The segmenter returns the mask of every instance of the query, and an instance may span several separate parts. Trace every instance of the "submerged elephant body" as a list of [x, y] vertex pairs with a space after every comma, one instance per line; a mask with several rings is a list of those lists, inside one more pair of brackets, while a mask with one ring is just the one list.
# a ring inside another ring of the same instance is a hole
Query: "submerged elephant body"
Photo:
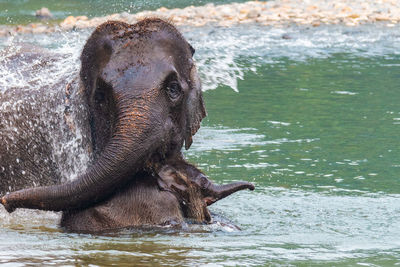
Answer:
[[125, 188], [118, 190], [111, 198], [93, 207], [81, 210], [71, 210], [63, 212], [60, 226], [67, 231], [80, 232], [100, 232], [105, 230], [148, 225], [165, 225], [183, 222], [184, 216], [180, 207], [180, 203], [173, 193], [166, 191], [161, 191], [158, 187], [156, 178], [144, 173], [134, 178], [136, 179]]
[[140, 173], [136, 175], [130, 184], [119, 190], [107, 200], [96, 205], [85, 209], [65, 211], [62, 217], [60, 226], [69, 231], [90, 232], [98, 232], [111, 229], [136, 226], [151, 226], [178, 225], [187, 220], [196, 223], [210, 223], [212, 219], [207, 207], [217, 201], [237, 191], [247, 189], [253, 190], [254, 186], [247, 182], [237, 182], [225, 185], [215, 185], [197, 168], [181, 159], [174, 159], [162, 167], [158, 174]]

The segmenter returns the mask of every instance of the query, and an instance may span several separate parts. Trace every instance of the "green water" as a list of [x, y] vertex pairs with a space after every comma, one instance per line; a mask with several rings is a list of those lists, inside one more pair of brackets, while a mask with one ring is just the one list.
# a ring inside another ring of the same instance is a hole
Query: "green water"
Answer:
[[208, 0], [156, 0], [152, 1], [140, 0], [133, 1], [129, 0], [103, 1], [104, 0], [85, 0], [87, 1], [72, 0], [68, 1], [50, 0], [45, 1], [41, 0], [0, 0], [0, 24], [25, 24], [39, 21], [35, 16], [35, 11], [40, 9], [43, 7], [47, 7], [53, 15], [53, 20], [59, 20], [71, 15], [76, 16], [86, 16], [91, 17], [108, 15], [114, 13], [128, 12], [129, 13], [136, 13], [145, 10], [154, 10], [160, 7], [175, 8], [180, 8], [192, 5], [198, 6], [208, 4], [206, 3], [222, 4], [234, 2], [245, 2], [245, 0], [218, 0], [214, 1]]
[[[10, 216], [4, 210], [0, 210], [0, 263], [7, 264], [109, 265], [222, 266], [375, 266], [391, 266], [400, 264], [400, 154], [398, 133], [400, 129], [400, 92], [398, 88], [400, 80], [399, 27], [387, 28], [376, 24], [355, 28], [331, 26], [313, 28], [301, 27], [275, 28], [249, 25], [230, 29], [209, 27], [201, 28], [182, 28], [183, 33], [196, 49], [196, 58], [203, 83], [208, 116], [204, 121], [191, 149], [185, 152], [190, 161], [195, 163], [215, 181], [220, 183], [241, 180], [251, 181], [257, 186], [254, 192], [242, 191], [216, 203], [210, 209], [216, 214], [240, 226], [243, 230], [237, 231], [215, 224], [179, 231], [168, 229], [130, 229], [115, 233], [100, 235], [83, 235], [64, 233], [57, 226], [59, 214], [20, 210]], [[60, 77], [59, 73], [70, 75], [72, 65], [78, 66], [80, 49], [91, 31], [82, 31], [1, 39], [1, 46], [13, 45], [23, 41], [46, 47], [67, 55], [56, 69], [41, 72], [40, 82], [47, 84]], [[0, 65], [0, 85], [5, 88], [23, 84], [24, 78]], [[281, 38], [285, 34], [292, 38]]]
[[400, 97], [398, 89], [400, 82], [400, 66], [397, 59], [349, 57], [345, 54], [336, 54], [327, 59], [315, 59], [299, 63], [283, 60], [279, 67], [266, 65], [258, 69], [256, 73], [248, 73], [238, 85], [239, 93], [223, 87], [206, 93], [206, 98], [209, 115], [204, 126], [223, 125], [230, 128], [248, 128], [244, 131], [260, 137], [257, 142], [247, 147], [241, 148], [239, 153], [235, 151], [214, 151], [205, 158], [199, 157], [210, 165], [218, 161], [218, 165], [229, 166], [228, 179], [246, 176], [254, 179], [263, 186], [282, 186], [286, 188], [309, 188], [313, 190], [329, 187], [370, 192], [400, 193], [400, 154], [398, 142], [398, 134], [400, 127]]

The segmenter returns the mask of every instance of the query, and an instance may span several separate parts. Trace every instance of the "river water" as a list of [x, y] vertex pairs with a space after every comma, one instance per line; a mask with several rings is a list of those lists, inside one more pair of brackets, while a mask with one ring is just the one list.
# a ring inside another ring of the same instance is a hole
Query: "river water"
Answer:
[[[224, 266], [279, 265], [394, 265], [400, 263], [400, 155], [399, 142], [400, 120], [400, 49], [399, 26], [391, 28], [378, 25], [369, 25], [352, 28], [339, 26], [303, 27], [265, 27], [247, 25], [230, 28], [209, 27], [180, 29], [196, 49], [195, 57], [201, 74], [208, 115], [195, 137], [192, 148], [185, 153], [190, 161], [195, 163], [215, 181], [220, 183], [241, 180], [252, 181], [256, 186], [256, 190], [239, 192], [211, 206], [211, 211], [241, 227], [239, 231], [216, 224], [196, 229], [179, 231], [167, 229], [130, 229], [115, 233], [96, 235], [63, 233], [58, 227], [59, 213], [19, 210], [11, 215], [0, 209], [0, 263], [7, 264], [121, 265], [126, 264], [191, 266], [196, 265]], [[0, 84], [4, 89], [27, 83], [26, 79], [38, 78], [40, 83], [55, 84], [60, 77], [69, 78], [79, 70], [79, 54], [90, 30], [46, 35], [28, 35], [0, 40], [1, 47], [16, 46], [21, 42], [31, 43], [56, 51], [64, 56], [49, 69], [41, 69], [41, 77], [24, 77], [2, 65], [0, 69]], [[72, 154], [70, 158], [80, 158]]]

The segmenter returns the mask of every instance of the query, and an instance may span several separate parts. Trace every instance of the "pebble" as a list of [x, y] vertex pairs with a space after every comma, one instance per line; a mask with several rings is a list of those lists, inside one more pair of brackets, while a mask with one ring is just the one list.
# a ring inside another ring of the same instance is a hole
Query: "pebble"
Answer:
[[[321, 0], [272, 0], [268, 1], [250, 1], [242, 3], [233, 3], [221, 5], [216, 5], [209, 3], [203, 6], [189, 6], [182, 9], [161, 7], [154, 11], [145, 11], [134, 14], [126, 12], [101, 17], [89, 18], [85, 16], [69, 16], [58, 24], [50, 24], [34, 23], [27, 25], [12, 26], [0, 25], [0, 36], [4, 36], [27, 33], [43, 33], [80, 28], [93, 28], [108, 20], [120, 20], [129, 23], [134, 23], [141, 19], [148, 17], [159, 17], [171, 21], [178, 26], [184, 25], [198, 27], [211, 24], [227, 27], [240, 24], [253, 23], [271, 26], [282, 26], [294, 24], [303, 25], [309, 25], [315, 27], [326, 24], [341, 24], [351, 27], [368, 23], [382, 23], [388, 27], [393, 27], [400, 22], [400, 1], [390, 0], [382, 0], [378, 1], [370, 0]], [[50, 11], [45, 7], [37, 11], [37, 16], [52, 17]]]
[[38, 10], [35, 12], [35, 16], [40, 19], [43, 20], [51, 19], [53, 16], [49, 9], [45, 7], [42, 7], [42, 8]]

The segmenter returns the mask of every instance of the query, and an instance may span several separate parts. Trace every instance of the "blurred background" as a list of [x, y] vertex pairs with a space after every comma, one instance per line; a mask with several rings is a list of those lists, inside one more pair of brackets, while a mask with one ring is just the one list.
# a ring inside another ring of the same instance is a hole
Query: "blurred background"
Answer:
[[124, 12], [135, 13], [145, 10], [154, 10], [160, 7], [173, 8], [180, 8], [192, 5], [197, 6], [209, 3], [220, 4], [235, 2], [246, 2], [243, 0], [236, 1], [232, 0], [218, 0], [214, 1], [210, 0], [156, 0], [152, 1], [140, 0], [135, 1], [127, 0], [106, 1], [102, 0], [88, 0], [84, 1], [74, 0], [69, 1], [47, 0], [46, 1], [40, 0], [0, 0], [0, 24], [23, 24], [41, 21], [35, 15], [37, 10], [39, 10], [44, 7], [48, 8], [51, 12], [54, 20], [61, 20], [71, 15], [74, 16], [85, 16], [89, 17], [102, 16], [111, 14]]

